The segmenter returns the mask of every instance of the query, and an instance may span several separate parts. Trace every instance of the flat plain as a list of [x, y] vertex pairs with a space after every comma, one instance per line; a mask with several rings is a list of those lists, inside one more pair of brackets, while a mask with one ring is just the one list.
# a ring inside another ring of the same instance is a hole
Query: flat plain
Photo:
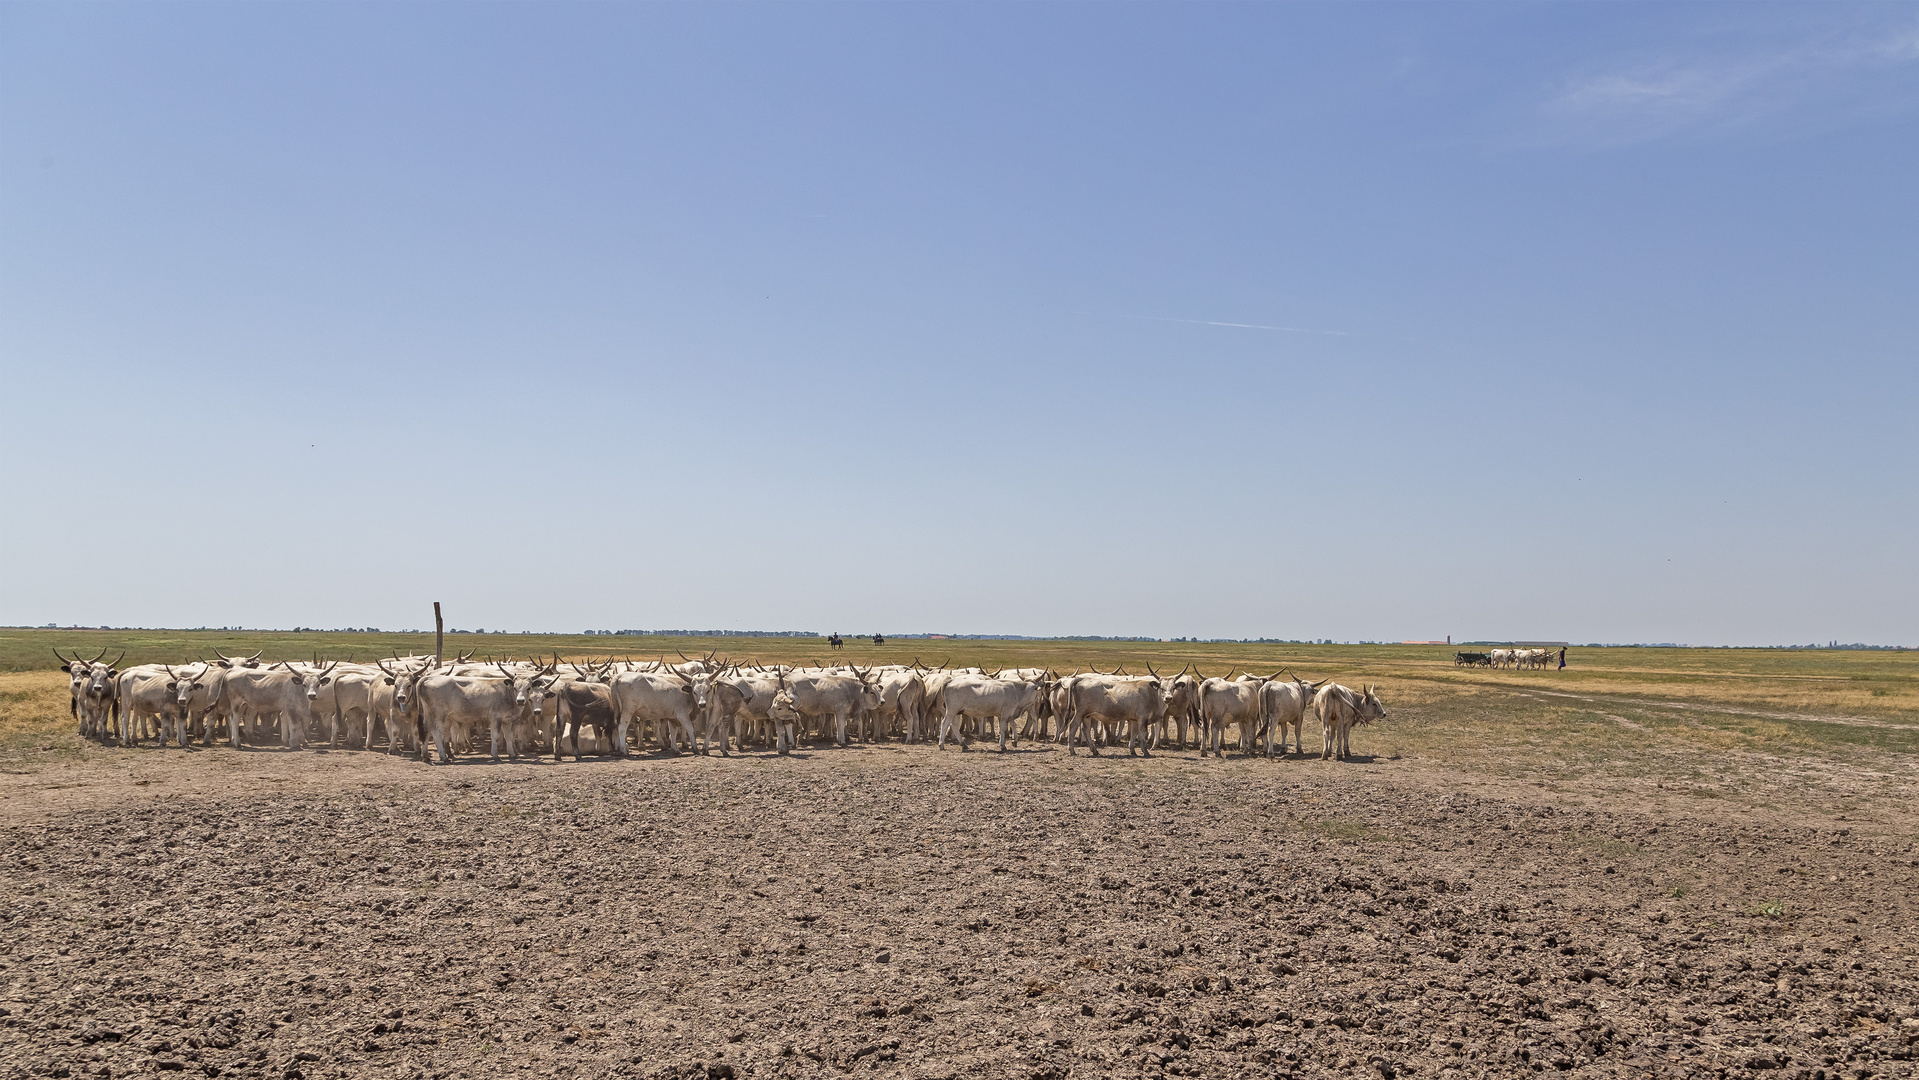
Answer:
[[[1919, 1022], [1913, 950], [1919, 655], [1884, 652], [1572, 648], [1567, 671], [1459, 671], [1444, 647], [941, 641], [850, 642], [841, 659], [1177, 669], [1275, 668], [1378, 685], [1390, 716], [1355, 733], [1353, 762], [1304, 757], [1200, 759], [1193, 751], [1072, 756], [1050, 742], [961, 753], [893, 742], [721, 756], [431, 766], [374, 752], [94, 747], [73, 736], [50, 648], [129, 647], [128, 662], [266, 647], [268, 659], [420, 649], [420, 636], [0, 632], [0, 780], [0, 1076], [103, 1076], [160, 1070], [231, 1076], [893, 1076], [944, 1077], [1699, 1075], [1829, 1077], [1910, 1075]], [[723, 652], [745, 660], [827, 659], [820, 643], [787, 639], [616, 639], [451, 635], [485, 655]]]

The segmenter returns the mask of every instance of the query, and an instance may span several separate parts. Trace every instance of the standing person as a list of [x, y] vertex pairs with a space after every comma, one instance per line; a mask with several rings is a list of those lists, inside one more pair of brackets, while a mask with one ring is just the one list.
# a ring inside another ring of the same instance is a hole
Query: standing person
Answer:
[[1566, 655], [1567, 649], [1563, 646], [1559, 651], [1559, 656], [1558, 669], [1563, 670], [1566, 666]]

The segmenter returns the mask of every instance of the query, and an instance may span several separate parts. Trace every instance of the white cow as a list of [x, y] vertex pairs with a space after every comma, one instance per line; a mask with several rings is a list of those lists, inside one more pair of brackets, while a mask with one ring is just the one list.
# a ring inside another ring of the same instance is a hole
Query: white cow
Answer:
[[1315, 710], [1322, 724], [1322, 759], [1337, 756], [1339, 760], [1346, 760], [1350, 755], [1349, 735], [1352, 727], [1385, 718], [1387, 713], [1376, 692], [1376, 687], [1368, 685], [1359, 691], [1334, 683], [1321, 687], [1314, 699]]

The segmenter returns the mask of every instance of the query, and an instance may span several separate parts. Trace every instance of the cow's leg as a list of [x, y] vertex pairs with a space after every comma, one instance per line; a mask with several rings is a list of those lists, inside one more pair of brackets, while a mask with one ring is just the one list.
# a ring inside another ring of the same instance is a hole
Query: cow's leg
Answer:
[[501, 735], [501, 726], [499, 717], [496, 715], [490, 718], [490, 729], [489, 758], [491, 762], [497, 763], [499, 759], [498, 752]]
[[848, 710], [841, 709], [836, 711], [834, 715], [835, 723], [836, 742], [839, 747], [843, 748], [847, 746], [847, 736]]
[[616, 719], [614, 742], [614, 751], [617, 756], [625, 757], [628, 752], [627, 737], [629, 726], [632, 722], [633, 716], [632, 711], [623, 709]]

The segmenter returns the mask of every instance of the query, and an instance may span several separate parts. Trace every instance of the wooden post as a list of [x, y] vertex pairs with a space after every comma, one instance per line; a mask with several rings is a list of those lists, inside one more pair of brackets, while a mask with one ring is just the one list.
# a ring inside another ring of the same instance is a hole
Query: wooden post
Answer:
[[434, 606], [436, 632], [436, 649], [435, 656], [437, 668], [443, 660], [443, 642], [444, 628], [440, 602], [435, 601]]

